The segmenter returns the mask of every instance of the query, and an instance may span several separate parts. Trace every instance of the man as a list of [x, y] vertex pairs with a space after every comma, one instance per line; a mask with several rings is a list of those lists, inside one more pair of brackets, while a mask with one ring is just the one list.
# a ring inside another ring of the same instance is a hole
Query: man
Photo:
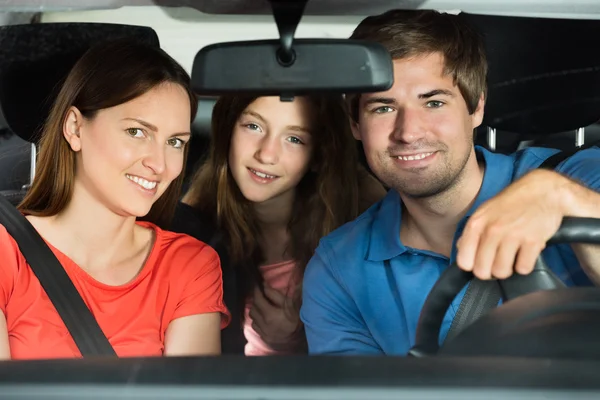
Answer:
[[[544, 250], [546, 242], [557, 230], [564, 216], [600, 218], [600, 149], [596, 147], [581, 151], [560, 164], [556, 171], [535, 169], [557, 150], [536, 148], [508, 156], [489, 152], [474, 145], [474, 129], [482, 123], [485, 102], [487, 65], [482, 40], [459, 16], [428, 11], [391, 11], [379, 16], [367, 18], [357, 28], [351, 38], [377, 41], [387, 47], [393, 57], [395, 82], [387, 92], [363, 94], [350, 100], [354, 134], [363, 144], [367, 160], [374, 174], [391, 189], [386, 197], [354, 221], [342, 227], [322, 240], [305, 273], [301, 317], [304, 323], [311, 353], [364, 354], [371, 353], [404, 355], [414, 343], [417, 322], [425, 299], [441, 273], [453, 262], [481, 279], [505, 279], [515, 272], [525, 274], [530, 273], [541, 251], [552, 270], [569, 286], [598, 284], [600, 280], [600, 251], [596, 245], [553, 246]], [[445, 316], [440, 339], [444, 340], [464, 294], [464, 288]]]

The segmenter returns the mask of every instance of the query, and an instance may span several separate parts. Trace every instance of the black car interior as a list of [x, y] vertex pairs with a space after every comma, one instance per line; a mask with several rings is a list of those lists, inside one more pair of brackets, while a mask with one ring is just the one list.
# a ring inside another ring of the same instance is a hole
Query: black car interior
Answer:
[[595, 20], [513, 17], [462, 13], [464, 17], [483, 34], [489, 66], [488, 85], [489, 94], [486, 104], [483, 124], [478, 131], [478, 143], [493, 151], [508, 153], [516, 151], [521, 143], [564, 150], [569, 150], [587, 143], [600, 141], [600, 125], [595, 124], [600, 120], [600, 73], [600, 53], [594, 49], [600, 48], [600, 38], [597, 34], [599, 22]]
[[[553, 280], [552, 274], [541, 261], [527, 283], [510, 281], [502, 294], [507, 303], [482, 316], [438, 349], [437, 336], [444, 313], [452, 300], [473, 276], [450, 267], [432, 290], [421, 315], [413, 357], [247, 357], [225, 356], [210, 358], [125, 359], [89, 358], [82, 360], [22, 361], [0, 362], [0, 399], [46, 398], [105, 398], [288, 399], [316, 399], [465, 398], [472, 396], [491, 398], [550, 396], [567, 397], [575, 385], [580, 396], [599, 396], [600, 347], [594, 345], [600, 332], [600, 290], [596, 288], [565, 289]], [[564, 159], [578, 149], [600, 140], [600, 130], [595, 125], [600, 119], [600, 21], [564, 20], [465, 14], [485, 35], [490, 66], [488, 104], [477, 142], [494, 151], [514, 152], [522, 142], [559, 148]], [[0, 27], [0, 105], [9, 131], [28, 143], [33, 143], [59, 84], [76, 60], [89, 46], [109, 37], [133, 36], [158, 47], [157, 33], [149, 27], [79, 23], [22, 25]], [[214, 93], [199, 93], [199, 109], [194, 123], [186, 174], [186, 181], [204, 158], [210, 141], [210, 113], [215, 100]], [[551, 243], [581, 242], [600, 244], [600, 219], [566, 219]], [[33, 157], [23, 150], [20, 161], [0, 157], [0, 172], [13, 171], [12, 186], [0, 189], [0, 194], [16, 205], [26, 190], [30, 179], [13, 168], [19, 161], [28, 164]], [[304, 90], [299, 79], [293, 86], [274, 88], [283, 100]], [[281, 45], [294, 47], [286, 25]], [[260, 44], [275, 53], [278, 47], [272, 42]], [[202, 90], [200, 77], [192, 75], [197, 89]], [[371, 89], [380, 88], [372, 79]], [[221, 55], [223, 61], [232, 55]]]

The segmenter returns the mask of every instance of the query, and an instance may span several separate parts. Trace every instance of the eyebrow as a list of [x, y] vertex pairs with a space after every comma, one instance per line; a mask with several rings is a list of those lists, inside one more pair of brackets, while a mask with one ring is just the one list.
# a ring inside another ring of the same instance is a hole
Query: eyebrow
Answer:
[[[443, 95], [451, 97], [455, 97], [455, 95], [452, 91], [445, 89], [435, 89], [428, 92], [419, 94], [418, 97], [420, 99], [427, 99], [439, 95]], [[386, 97], [375, 97], [373, 98], [369, 98], [365, 100], [365, 105], [379, 104], [383, 104], [388, 105], [395, 104], [396, 102], [394, 98]]]
[[[259, 113], [249, 110], [247, 110], [242, 113], [244, 115], [250, 115], [260, 120], [266, 125], [268, 125], [268, 123], [264, 117], [262, 117]], [[304, 127], [296, 125], [289, 125], [285, 127], [288, 129], [296, 131], [310, 134], [310, 130]]]
[[[123, 120], [135, 121], [136, 122], [142, 125], [150, 130], [154, 132], [158, 132], [158, 128], [154, 125], [148, 122], [138, 118], [124, 118]], [[176, 133], [171, 135], [170, 137], [172, 137], [191, 136], [191, 132], [183, 132], [179, 133]]]
[[444, 89], [435, 89], [428, 92], [417, 95], [419, 99], [426, 99], [439, 95], [443, 95], [451, 97], [455, 97], [455, 95], [452, 91]]
[[260, 120], [264, 123], [267, 124], [267, 122], [260, 114], [250, 110], [247, 110], [242, 113], [244, 115], [250, 115]]
[[380, 104], [387, 104], [385, 105], [393, 104], [395, 103], [395, 99], [386, 97], [373, 97], [375, 98], [370, 98], [366, 99], [365, 104], [365, 105]]

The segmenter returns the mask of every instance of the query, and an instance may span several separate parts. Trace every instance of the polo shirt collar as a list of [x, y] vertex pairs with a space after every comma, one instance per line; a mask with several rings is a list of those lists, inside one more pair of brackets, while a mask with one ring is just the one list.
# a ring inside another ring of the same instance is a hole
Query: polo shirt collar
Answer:
[[[376, 213], [371, 227], [370, 238], [366, 259], [372, 261], [382, 261], [391, 259], [400, 255], [407, 251], [407, 247], [403, 245], [400, 239], [400, 230], [402, 213], [401, 200], [398, 192], [392, 189], [387, 194]], [[514, 156], [509, 156], [493, 153], [477, 145], [475, 149], [477, 157], [484, 160], [485, 169], [482, 185], [475, 201], [466, 214], [467, 218], [471, 216], [480, 205], [496, 195], [512, 182], [514, 171]]]

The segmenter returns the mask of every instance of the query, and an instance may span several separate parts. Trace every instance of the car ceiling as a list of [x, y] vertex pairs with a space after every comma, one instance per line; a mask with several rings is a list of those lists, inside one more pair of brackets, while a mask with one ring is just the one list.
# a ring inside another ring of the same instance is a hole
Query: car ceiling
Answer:
[[[600, 1], [595, 0], [439, 0], [309, 0], [304, 15], [357, 15], [362, 16], [376, 14], [393, 8], [415, 9], [460, 10], [473, 13], [519, 15], [559, 16], [577, 18], [600, 18]], [[209, 14], [272, 14], [267, 0], [0, 0], [0, 12], [33, 12], [66, 11], [90, 9], [106, 9], [133, 6], [190, 7]]]

